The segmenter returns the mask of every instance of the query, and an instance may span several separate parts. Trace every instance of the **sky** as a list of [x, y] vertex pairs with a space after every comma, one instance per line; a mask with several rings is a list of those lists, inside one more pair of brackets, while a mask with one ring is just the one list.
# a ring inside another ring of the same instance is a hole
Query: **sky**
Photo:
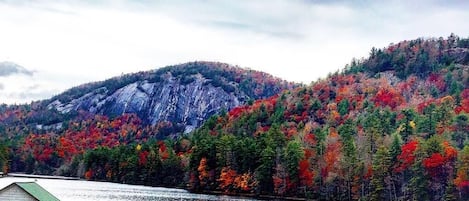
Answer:
[[49, 98], [71, 87], [89, 82], [102, 80], [127, 73], [142, 71], [193, 61], [218, 61], [266, 72], [289, 81], [309, 83], [341, 69], [354, 58], [367, 57], [372, 47], [384, 48], [391, 43], [423, 37], [447, 37], [452, 33], [462, 37], [469, 37], [469, 1], [443, 0], [384, 1], [360, 0], [355, 1], [323, 0], [148, 0], [90, 0], [78, 1], [38, 0], [0, 0], [0, 103], [16, 104]]

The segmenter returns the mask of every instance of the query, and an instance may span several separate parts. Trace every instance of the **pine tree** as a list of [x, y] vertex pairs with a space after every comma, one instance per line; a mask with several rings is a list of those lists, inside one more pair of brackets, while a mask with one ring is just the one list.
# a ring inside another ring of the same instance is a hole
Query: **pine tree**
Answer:
[[268, 145], [261, 153], [260, 166], [257, 168], [256, 173], [256, 177], [259, 182], [259, 188], [257, 189], [257, 193], [266, 192], [272, 192], [273, 188], [273, 182], [272, 178], [275, 159], [275, 151], [269, 146]]
[[390, 175], [389, 173], [390, 171], [391, 159], [390, 154], [388, 149], [383, 146], [378, 149], [373, 161], [373, 174], [371, 182], [373, 189], [371, 196], [371, 200], [390, 200], [391, 198], [390, 191], [389, 193], [390, 188], [388, 183]]
[[379, 113], [378, 109], [373, 109], [375, 110], [369, 111], [369, 115], [364, 119], [364, 126], [367, 138], [368, 143], [370, 148], [369, 151], [370, 156], [371, 154], [371, 159], [376, 150], [376, 145], [378, 140], [383, 133], [383, 127], [381, 124], [381, 120], [378, 113]]
[[397, 164], [398, 161], [397, 158], [398, 155], [401, 154], [401, 149], [402, 141], [401, 137], [398, 133], [394, 133], [393, 135], [392, 133], [392, 141], [391, 146], [389, 150], [392, 164]]
[[402, 115], [403, 113], [404, 117], [401, 121], [401, 125], [400, 134], [405, 142], [407, 142], [410, 136], [412, 136], [415, 132], [415, 121], [414, 123], [415, 112], [411, 109], [405, 109], [407, 110], [402, 110]]
[[[395, 165], [399, 164], [398, 156], [401, 154], [402, 150], [401, 151], [402, 141], [401, 136], [397, 133], [393, 133], [391, 137], [392, 139], [391, 145], [389, 149], [389, 153], [390, 159], [391, 164], [394, 164], [394, 167], [396, 167]], [[397, 196], [401, 192], [399, 191], [401, 182], [399, 175], [400, 176], [399, 174], [394, 171], [390, 171], [391, 178], [390, 183], [391, 181], [391, 192], [393, 199], [391, 200], [397, 200]]]
[[151, 186], [152, 185], [157, 185], [160, 179], [158, 174], [161, 170], [162, 166], [162, 163], [159, 154], [158, 149], [156, 146], [151, 149], [149, 154], [148, 157], [148, 180]]
[[383, 135], [390, 135], [396, 128], [396, 114], [395, 112], [391, 112], [390, 108], [385, 108], [383, 113], [380, 114], [381, 123], [382, 127]]
[[6, 172], [8, 165], [8, 151], [7, 147], [4, 143], [0, 141], [0, 170]]
[[469, 116], [466, 114], [461, 114], [455, 117], [454, 125], [453, 123], [455, 129], [452, 135], [452, 139], [455, 141], [456, 145], [459, 149], [463, 149], [464, 145], [464, 142], [468, 139], [469, 135]]
[[436, 117], [436, 110], [435, 112], [436, 107], [434, 104], [430, 104], [430, 105], [425, 108], [424, 107], [423, 114], [419, 119], [418, 128], [419, 133], [423, 133], [428, 135], [428, 137], [430, 137], [436, 133], [437, 118]]
[[286, 142], [285, 136], [280, 129], [280, 126], [277, 124], [273, 124], [269, 130], [268, 131], [266, 136], [267, 144], [268, 146], [275, 147], [284, 147]]
[[425, 153], [424, 151], [421, 147], [417, 148], [417, 149], [415, 153], [416, 157], [415, 161], [411, 168], [411, 176], [409, 184], [411, 196], [411, 200], [418, 201], [424, 201], [429, 200], [429, 195], [427, 191], [428, 182], [428, 178], [426, 177], [422, 162], [422, 161], [426, 154]]
[[349, 109], [349, 101], [347, 99], [343, 99], [343, 100], [339, 102], [338, 107], [338, 111], [341, 116], [343, 116], [347, 114]]
[[351, 200], [355, 193], [358, 193], [352, 191], [353, 187], [358, 184], [354, 183], [354, 179], [357, 175], [357, 153], [353, 135], [354, 136], [356, 133], [356, 129], [354, 124], [352, 120], [348, 119], [344, 124], [340, 126], [338, 130], [343, 142], [343, 146], [344, 160], [343, 166], [345, 173], [346, 190], [346, 194], [347, 200]]
[[296, 185], [298, 184], [299, 180], [299, 172], [298, 174], [299, 166], [299, 161], [303, 158], [304, 154], [299, 142], [298, 142], [294, 140], [293, 141], [289, 141], [286, 147], [284, 156], [284, 160], [286, 163], [287, 170], [290, 177], [291, 182]]
[[441, 102], [442, 102], [440, 106], [436, 108], [435, 113], [436, 111], [436, 121], [438, 122], [437, 125], [438, 127], [443, 128], [450, 126], [452, 120], [454, 115], [454, 111], [453, 110], [455, 101], [452, 96], [446, 96], [442, 98], [441, 97]]

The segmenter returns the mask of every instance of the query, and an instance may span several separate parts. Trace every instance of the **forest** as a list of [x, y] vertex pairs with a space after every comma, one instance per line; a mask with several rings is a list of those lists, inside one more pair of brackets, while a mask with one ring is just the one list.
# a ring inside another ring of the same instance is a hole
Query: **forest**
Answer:
[[[199, 128], [192, 133], [169, 139], [164, 137], [173, 131], [170, 122], [144, 126], [135, 114], [126, 114], [113, 118], [81, 113], [62, 128], [62, 132], [33, 132], [17, 135], [13, 134], [25, 129], [18, 120], [13, 127], [2, 126], [2, 142], [0, 146], [0, 163], [5, 171], [23, 171], [31, 173], [52, 174], [83, 177], [89, 180], [107, 181], [155, 186], [181, 187], [196, 192], [221, 192], [228, 194], [270, 195], [325, 200], [465, 200], [469, 195], [469, 39], [452, 35], [447, 38], [432, 38], [403, 41], [381, 49], [372, 48], [369, 57], [365, 59], [354, 59], [340, 72], [331, 73], [328, 77], [265, 99], [257, 100], [210, 118]], [[22, 116], [21, 110], [7, 110], [0, 117], [5, 122], [12, 115]]]

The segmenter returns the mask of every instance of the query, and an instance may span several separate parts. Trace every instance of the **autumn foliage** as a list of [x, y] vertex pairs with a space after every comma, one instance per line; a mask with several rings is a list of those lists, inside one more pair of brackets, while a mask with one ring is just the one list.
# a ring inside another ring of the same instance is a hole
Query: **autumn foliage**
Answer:
[[397, 156], [397, 158], [400, 162], [396, 169], [394, 169], [398, 172], [400, 172], [407, 169], [414, 163], [416, 156], [415, 157], [415, 152], [418, 147], [418, 141], [414, 140], [411, 141], [403, 145], [401, 149], [402, 150], [400, 155]]
[[[2, 110], [0, 114], [1, 125], [12, 124], [16, 125], [5, 130], [5, 139], [16, 139], [17, 147], [11, 148], [13, 169], [34, 173], [55, 174], [78, 176], [88, 179], [151, 185], [174, 186], [185, 186], [196, 192], [217, 191], [229, 194], [244, 193], [299, 197], [316, 200], [464, 200], [469, 194], [469, 149], [467, 145], [469, 126], [469, 91], [467, 82], [469, 78], [466, 42], [452, 35], [447, 39], [419, 39], [393, 44], [383, 49], [373, 48], [368, 59], [354, 60], [341, 72], [331, 73], [327, 78], [263, 99], [250, 101], [227, 112], [209, 118], [202, 127], [189, 134], [179, 135], [173, 139], [159, 134], [177, 125], [172, 122], [163, 122], [153, 125], [146, 125], [134, 114], [125, 114], [112, 117], [82, 113], [76, 118], [64, 124], [62, 130], [25, 129], [20, 120], [38, 116], [26, 107], [14, 107]], [[260, 95], [268, 91], [271, 85], [253, 85], [253, 93]], [[265, 79], [265, 74], [253, 73], [247, 77], [257, 80]], [[245, 76], [233, 75], [237, 83], [242, 83]], [[227, 67], [228, 74], [237, 71]], [[17, 137], [12, 132], [23, 133]]]

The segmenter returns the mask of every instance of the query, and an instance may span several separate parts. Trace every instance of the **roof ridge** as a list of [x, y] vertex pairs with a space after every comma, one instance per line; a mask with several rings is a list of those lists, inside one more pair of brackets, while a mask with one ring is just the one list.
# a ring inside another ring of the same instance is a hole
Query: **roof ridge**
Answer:
[[16, 185], [22, 189], [33, 197], [41, 201], [57, 201], [61, 200], [59, 199], [44, 188], [35, 181], [31, 181], [33, 182], [14, 182], [11, 184], [9, 185]]

